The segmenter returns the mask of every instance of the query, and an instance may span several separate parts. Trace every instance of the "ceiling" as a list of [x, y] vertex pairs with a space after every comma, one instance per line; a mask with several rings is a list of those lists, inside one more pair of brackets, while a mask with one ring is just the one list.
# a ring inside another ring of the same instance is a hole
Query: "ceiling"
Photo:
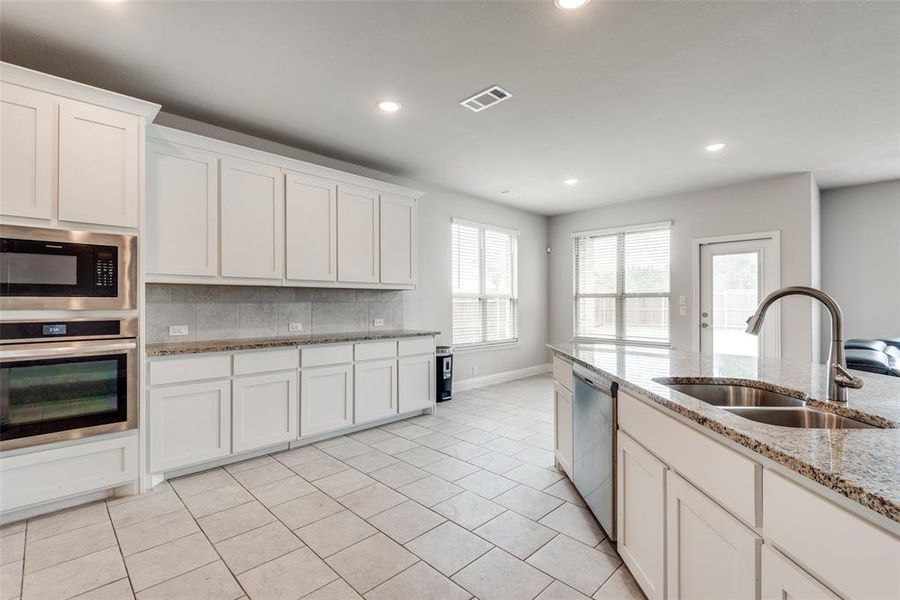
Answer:
[[[423, 182], [545, 214], [557, 214], [608, 203], [676, 193], [788, 172], [813, 171], [824, 188], [900, 177], [900, 2], [615, 2], [596, 0], [574, 12], [557, 11], [551, 1], [309, 2], [3, 2], [0, 11], [0, 56], [7, 61], [160, 103], [164, 111], [220, 125]], [[462, 108], [457, 102], [495, 83], [513, 93], [513, 98], [478, 114]], [[391, 115], [377, 111], [375, 101], [386, 98], [400, 100], [404, 109]], [[712, 155], [703, 146], [720, 140], [728, 146]], [[503, 198], [503, 189], [522, 193], [520, 198]], [[564, 178], [579, 178], [576, 186], [563, 185]]]

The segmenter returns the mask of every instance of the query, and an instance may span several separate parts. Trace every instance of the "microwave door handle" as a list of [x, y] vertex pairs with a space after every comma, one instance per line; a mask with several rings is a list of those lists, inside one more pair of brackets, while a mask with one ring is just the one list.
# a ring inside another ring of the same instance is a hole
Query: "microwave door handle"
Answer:
[[66, 355], [90, 355], [102, 352], [117, 352], [133, 350], [138, 346], [135, 342], [117, 342], [119, 343], [80, 345], [69, 345], [50, 348], [26, 348], [11, 350], [0, 350], [0, 360], [10, 359], [31, 358], [48, 358]]

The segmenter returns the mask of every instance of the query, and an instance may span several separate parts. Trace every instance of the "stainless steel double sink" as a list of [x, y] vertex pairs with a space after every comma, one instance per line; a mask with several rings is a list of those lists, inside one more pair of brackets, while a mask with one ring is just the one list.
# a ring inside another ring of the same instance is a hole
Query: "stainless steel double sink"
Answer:
[[854, 429], [875, 428], [874, 426], [829, 412], [808, 407], [805, 397], [788, 395], [758, 387], [735, 384], [724, 384], [714, 379], [691, 378], [691, 383], [685, 383], [676, 377], [653, 379], [658, 383], [744, 418], [757, 422], [784, 427], [822, 429]]

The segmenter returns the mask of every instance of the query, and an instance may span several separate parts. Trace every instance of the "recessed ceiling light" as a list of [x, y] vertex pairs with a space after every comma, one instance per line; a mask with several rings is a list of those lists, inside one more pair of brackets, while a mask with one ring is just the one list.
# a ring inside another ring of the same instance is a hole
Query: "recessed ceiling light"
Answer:
[[557, 8], [564, 10], [573, 10], [578, 8], [588, 3], [589, 0], [554, 0], [554, 3]]
[[705, 149], [709, 152], [716, 152], [720, 151], [725, 148], [725, 144], [723, 143], [713, 143], [706, 146], [705, 145]]
[[381, 111], [391, 113], [398, 112], [401, 108], [401, 104], [398, 102], [390, 100], [382, 100], [377, 102], [377, 106]]
[[569, 186], [574, 186], [580, 181], [576, 178], [570, 178], [564, 180], [564, 183]]

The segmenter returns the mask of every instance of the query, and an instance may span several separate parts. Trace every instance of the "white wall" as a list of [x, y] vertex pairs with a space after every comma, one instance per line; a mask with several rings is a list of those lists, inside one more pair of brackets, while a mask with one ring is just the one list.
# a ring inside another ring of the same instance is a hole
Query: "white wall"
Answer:
[[[693, 239], [721, 235], [776, 230], [781, 230], [781, 285], [810, 285], [813, 281], [814, 260], [812, 253], [813, 190], [815, 186], [809, 173], [776, 177], [699, 192], [612, 205], [550, 218], [550, 241], [553, 250], [549, 270], [550, 309], [549, 336], [550, 341], [571, 339], [573, 331], [572, 314], [571, 232], [668, 220], [672, 220], [671, 255], [671, 339], [673, 347], [690, 350], [692, 343], [691, 312], [697, 310], [697, 299], [693, 297], [691, 243]], [[782, 301], [782, 357], [808, 361], [812, 358], [812, 312], [810, 300], [803, 298], [787, 298]], [[687, 316], [678, 317], [677, 300], [681, 294], [688, 298]]]
[[[821, 225], [822, 289], [836, 298], [842, 308], [845, 324], [844, 339], [857, 338], [900, 337], [900, 179], [885, 182], [828, 190], [821, 193]], [[827, 322], [823, 327], [823, 343], [831, 339]]]
[[419, 202], [419, 241], [418, 286], [415, 291], [403, 292], [404, 326], [408, 328], [441, 330], [438, 344], [451, 344], [452, 321], [450, 239], [450, 219], [457, 217], [519, 230], [519, 344], [505, 348], [457, 354], [454, 375], [459, 380], [473, 377], [472, 367], [477, 367], [477, 377], [546, 364], [550, 357], [544, 345], [547, 331], [547, 261], [545, 251], [547, 240], [547, 218], [502, 205], [428, 186], [409, 180], [212, 125], [161, 112], [155, 123], [353, 173], [403, 185], [426, 192]]

